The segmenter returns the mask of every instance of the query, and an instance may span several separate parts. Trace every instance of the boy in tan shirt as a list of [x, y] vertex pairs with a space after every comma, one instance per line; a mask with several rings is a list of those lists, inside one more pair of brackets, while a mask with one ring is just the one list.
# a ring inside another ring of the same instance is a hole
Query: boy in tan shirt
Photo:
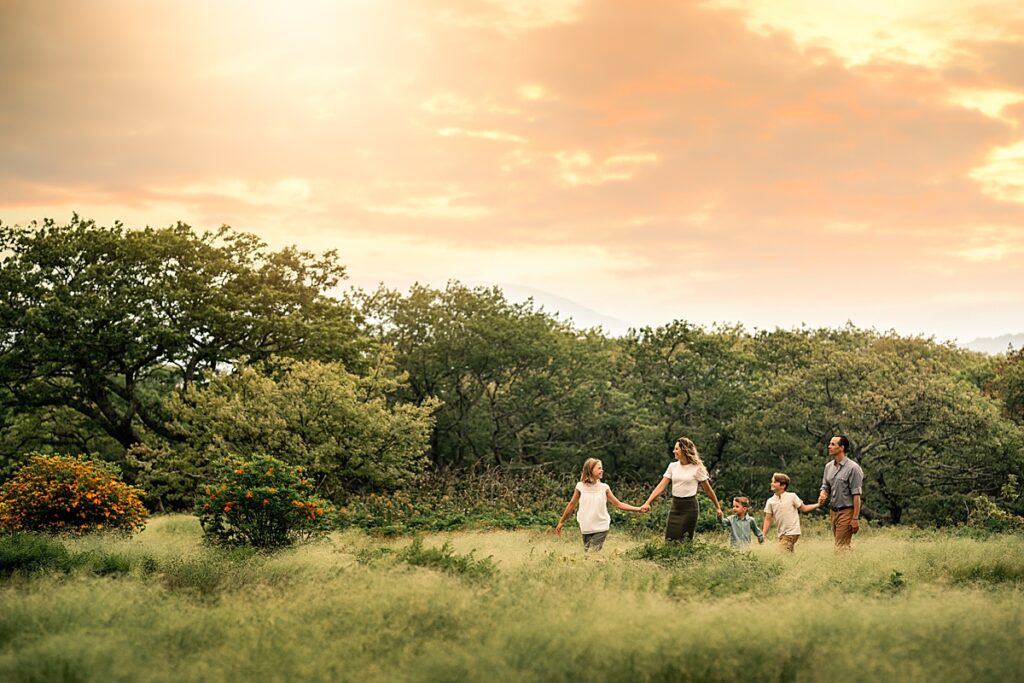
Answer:
[[762, 533], [766, 536], [774, 519], [776, 523], [780, 548], [792, 553], [801, 533], [799, 513], [804, 512], [809, 512], [819, 507], [821, 503], [811, 504], [806, 504], [794, 493], [787, 491], [791, 480], [785, 473], [774, 473], [770, 484], [773, 495], [765, 504], [765, 516]]

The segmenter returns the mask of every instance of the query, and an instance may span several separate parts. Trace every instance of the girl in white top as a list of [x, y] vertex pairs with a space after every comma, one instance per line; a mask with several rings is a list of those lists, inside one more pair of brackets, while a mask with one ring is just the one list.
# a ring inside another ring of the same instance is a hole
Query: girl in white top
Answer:
[[662, 478], [641, 508], [641, 512], [648, 512], [651, 503], [672, 483], [672, 507], [669, 514], [665, 536], [667, 540], [692, 540], [699, 513], [696, 495], [699, 485], [715, 505], [717, 515], [720, 520], [723, 516], [721, 506], [713, 489], [710, 484], [709, 475], [701, 459], [694, 443], [686, 437], [682, 437], [677, 440], [673, 450], [676, 461], [669, 464]]
[[603, 474], [603, 465], [599, 459], [589, 458], [584, 463], [580, 480], [576, 485], [573, 495], [555, 528], [556, 534], [560, 536], [565, 522], [575, 507], [579, 505], [577, 520], [582, 534], [585, 551], [600, 551], [610, 526], [610, 517], [607, 507], [607, 502], [611, 502], [616, 507], [623, 510], [639, 512], [641, 508], [620, 502], [612, 493], [609, 486], [600, 481]]

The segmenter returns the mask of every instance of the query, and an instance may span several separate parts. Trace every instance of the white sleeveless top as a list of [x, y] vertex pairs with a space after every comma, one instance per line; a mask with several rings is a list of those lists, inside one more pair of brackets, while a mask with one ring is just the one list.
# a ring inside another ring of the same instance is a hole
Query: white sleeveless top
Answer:
[[607, 492], [610, 487], [603, 483], [589, 484], [582, 482], [578, 482], [575, 488], [580, 494], [579, 505], [577, 513], [577, 520], [582, 534], [587, 534], [608, 531], [610, 526], [610, 517], [607, 507]]

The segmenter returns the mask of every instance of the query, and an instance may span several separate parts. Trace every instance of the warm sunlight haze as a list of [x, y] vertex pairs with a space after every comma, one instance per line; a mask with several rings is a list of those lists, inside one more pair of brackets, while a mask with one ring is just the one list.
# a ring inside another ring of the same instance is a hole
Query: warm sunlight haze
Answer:
[[953, 1], [717, 0], [698, 2], [594, 0], [449, 0], [302, 2], [0, 0], [0, 221], [8, 225], [79, 216], [134, 227], [187, 223], [200, 230], [227, 225], [262, 236], [273, 248], [338, 249], [351, 287], [407, 289], [414, 281], [441, 287], [450, 279], [536, 297], [549, 310], [588, 311], [611, 332], [683, 319], [699, 324], [738, 322], [749, 328], [854, 325], [962, 341], [1024, 332], [1024, 5], [1012, 0]]

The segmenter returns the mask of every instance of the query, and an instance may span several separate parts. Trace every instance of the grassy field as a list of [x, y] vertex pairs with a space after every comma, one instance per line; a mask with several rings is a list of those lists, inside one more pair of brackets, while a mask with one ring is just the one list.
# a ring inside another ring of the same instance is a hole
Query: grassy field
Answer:
[[809, 524], [794, 556], [781, 556], [770, 543], [742, 555], [725, 548], [723, 537], [708, 533], [694, 546], [664, 549], [657, 540], [613, 531], [601, 555], [584, 557], [577, 533], [568, 530], [561, 539], [541, 530], [444, 533], [382, 540], [353, 530], [335, 534], [326, 541], [269, 556], [211, 550], [201, 545], [197, 521], [183, 515], [154, 518], [145, 532], [132, 539], [92, 538], [63, 541], [74, 561], [66, 569], [19, 571], [0, 579], [0, 681], [758, 681], [956, 681], [1019, 680], [1024, 670], [1024, 537], [974, 538], [908, 530], [866, 530], [855, 539], [856, 551], [836, 556], [820, 524]]

